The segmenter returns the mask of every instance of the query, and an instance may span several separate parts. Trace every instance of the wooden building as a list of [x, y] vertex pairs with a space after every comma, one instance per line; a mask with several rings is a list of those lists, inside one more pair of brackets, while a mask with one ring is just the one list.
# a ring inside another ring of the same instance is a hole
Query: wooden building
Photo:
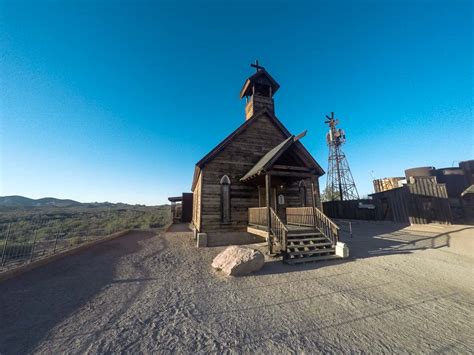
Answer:
[[403, 181], [405, 180], [405, 177], [390, 177], [388, 178], [382, 178], [373, 180], [374, 191], [377, 193], [377, 192], [381, 192], [389, 190], [400, 187], [403, 185]]
[[395, 222], [415, 224], [440, 223], [450, 224], [452, 220], [452, 218], [448, 196], [445, 184], [438, 183], [436, 177], [427, 176], [409, 176], [407, 184], [401, 187], [377, 193], [370, 195], [377, 207], [377, 220], [390, 220]]
[[192, 221], [193, 201], [193, 193], [182, 193], [182, 196], [169, 197], [168, 199], [171, 203], [170, 207], [171, 209], [171, 216], [173, 223], [188, 223]]
[[462, 192], [461, 197], [462, 204], [463, 208], [464, 218], [464, 223], [470, 224], [474, 224], [474, 184], [472, 185], [471, 185]]
[[[334, 246], [337, 240], [337, 227], [320, 211], [319, 178], [325, 172], [300, 141], [307, 132], [296, 136], [291, 134], [275, 115], [273, 97], [280, 87], [265, 69], [257, 64], [255, 73], [246, 80], [239, 97], [246, 100], [245, 119], [239, 127], [222, 141], [196, 164], [192, 183], [193, 207], [192, 225], [199, 244], [210, 246], [249, 243], [259, 236], [267, 239], [271, 253], [277, 249], [291, 258], [316, 257], [334, 257]], [[307, 238], [296, 239], [293, 235], [302, 232]]]

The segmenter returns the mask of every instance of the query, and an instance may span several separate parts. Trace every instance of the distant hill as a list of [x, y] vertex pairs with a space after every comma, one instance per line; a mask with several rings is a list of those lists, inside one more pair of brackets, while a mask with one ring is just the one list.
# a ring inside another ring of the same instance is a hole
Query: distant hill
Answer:
[[[144, 205], [137, 204], [133, 205], [124, 203], [98, 202], [90, 202], [82, 203], [74, 200], [68, 199], [60, 199], [49, 197], [37, 199], [33, 199], [22, 196], [15, 195], [13, 196], [0, 196], [0, 208], [9, 208], [23, 208], [46, 207], [50, 206], [53, 207], [81, 207], [92, 208], [96, 207], [125, 208], [129, 208], [130, 206], [139, 207], [148, 207]], [[153, 206], [155, 207], [159, 207], [159, 206]], [[154, 207], [152, 206], [148, 206], [149, 207]]]
[[83, 204], [79, 202], [73, 200], [67, 199], [60, 199], [48, 197], [44, 198], [37, 199], [33, 199], [22, 196], [4, 196], [0, 198], [0, 207], [41, 207], [45, 206], [66, 207], [82, 206]]

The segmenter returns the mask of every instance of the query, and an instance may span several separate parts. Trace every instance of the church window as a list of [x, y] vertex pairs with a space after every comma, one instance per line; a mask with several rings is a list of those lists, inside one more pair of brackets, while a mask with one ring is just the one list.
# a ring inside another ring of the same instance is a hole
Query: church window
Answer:
[[299, 187], [300, 203], [302, 207], [305, 207], [306, 205], [306, 188], [304, 180], [301, 180], [299, 183]]
[[225, 175], [221, 178], [220, 182], [221, 188], [221, 219], [223, 223], [230, 223], [230, 181], [229, 176]]

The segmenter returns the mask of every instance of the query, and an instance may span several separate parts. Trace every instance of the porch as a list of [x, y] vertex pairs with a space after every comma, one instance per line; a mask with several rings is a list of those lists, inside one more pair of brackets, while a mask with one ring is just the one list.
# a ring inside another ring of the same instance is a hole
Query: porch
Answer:
[[[286, 262], [294, 263], [336, 258], [336, 247], [339, 237], [339, 228], [322, 211], [317, 208], [319, 197], [318, 177], [324, 173], [322, 169], [310, 155], [306, 154], [299, 140], [306, 135], [306, 131], [297, 136], [290, 136], [263, 156], [239, 181], [254, 186], [258, 189], [258, 207], [252, 207], [248, 209], [248, 219], [247, 232], [266, 238], [268, 245], [268, 254], [281, 254]], [[307, 193], [307, 187], [310, 187], [310, 194]]]
[[316, 207], [296, 207], [286, 208], [285, 215], [287, 221], [283, 221], [277, 214], [272, 207], [257, 207], [248, 209], [248, 221], [247, 232], [266, 238], [268, 245], [268, 250], [270, 254], [281, 254], [286, 262], [294, 264], [304, 262], [320, 260], [325, 260], [339, 258], [336, 254], [336, 245], [339, 239], [339, 227], [326, 216]]

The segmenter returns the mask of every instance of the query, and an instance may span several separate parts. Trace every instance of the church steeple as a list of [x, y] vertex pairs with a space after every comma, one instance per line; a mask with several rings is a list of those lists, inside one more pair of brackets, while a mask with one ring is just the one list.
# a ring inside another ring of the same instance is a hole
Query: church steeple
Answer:
[[255, 64], [250, 65], [256, 69], [256, 73], [249, 77], [246, 81], [240, 93], [240, 98], [246, 98], [246, 104], [245, 111], [247, 120], [259, 111], [265, 108], [269, 109], [274, 114], [274, 103], [273, 96], [280, 86], [270, 75], [265, 69], [264, 67], [260, 66], [257, 59]]

